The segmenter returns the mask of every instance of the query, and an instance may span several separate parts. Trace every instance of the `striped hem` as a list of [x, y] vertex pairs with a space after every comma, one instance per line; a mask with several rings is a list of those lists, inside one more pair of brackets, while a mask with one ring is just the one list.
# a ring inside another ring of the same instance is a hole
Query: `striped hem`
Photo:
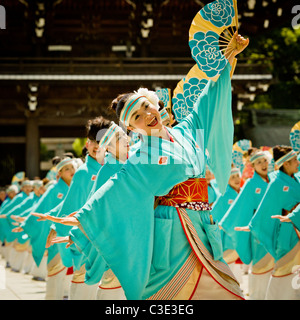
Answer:
[[206, 259], [212, 265], [217, 269], [219, 270], [233, 279], [236, 280], [235, 277], [228, 266], [228, 265], [219, 260], [215, 261], [210, 253], [207, 249], [203, 244], [198, 235], [186, 211], [180, 208], [176, 210], [179, 211], [184, 218], [190, 231], [193, 238], [194, 239], [197, 246], [202, 253]]
[[186, 261], [173, 278], [163, 287], [160, 290], [146, 300], [171, 300], [177, 295], [187, 282], [195, 267], [197, 263], [197, 258], [193, 251], [192, 251]]

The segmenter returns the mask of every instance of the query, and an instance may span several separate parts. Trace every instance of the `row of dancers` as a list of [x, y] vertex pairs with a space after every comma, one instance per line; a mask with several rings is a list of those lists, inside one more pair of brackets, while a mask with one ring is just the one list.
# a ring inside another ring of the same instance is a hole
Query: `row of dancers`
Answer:
[[[249, 41], [236, 34], [232, 41], [234, 49], [227, 58], [229, 62], [216, 82], [210, 81], [196, 101], [192, 112], [178, 124], [169, 127], [163, 124], [163, 120], [171, 121], [165, 109], [159, 110], [159, 99], [155, 92], [142, 88], [135, 92], [119, 95], [112, 103], [111, 107], [120, 121], [120, 126], [100, 116], [87, 122], [86, 159], [80, 166], [70, 157], [55, 160], [57, 179], [45, 185], [42, 181], [23, 181], [21, 192], [0, 208], [0, 239], [4, 244], [5, 258], [14, 266], [12, 256], [20, 255], [22, 245], [29, 252], [38, 271], [42, 272], [46, 282], [46, 299], [63, 299], [67, 289], [69, 299], [157, 299], [161, 300], [184, 299], [245, 299], [232, 264], [240, 261], [247, 265], [251, 264], [251, 275], [249, 285], [250, 299], [299, 299], [295, 278], [299, 261], [299, 217], [297, 205], [300, 201], [297, 152], [287, 146], [277, 146], [273, 148], [273, 158], [277, 168], [270, 174], [266, 168], [267, 154], [259, 150], [249, 150], [249, 163], [253, 168], [253, 176], [244, 181], [241, 189], [240, 173], [232, 164], [232, 150], [233, 128], [231, 105], [231, 66], [236, 55], [247, 47]], [[206, 174], [208, 165], [215, 178], [207, 184]], [[133, 133], [139, 137], [128, 137], [127, 132]], [[47, 189], [42, 195], [38, 190], [42, 187]], [[212, 200], [215, 191], [219, 194]]]

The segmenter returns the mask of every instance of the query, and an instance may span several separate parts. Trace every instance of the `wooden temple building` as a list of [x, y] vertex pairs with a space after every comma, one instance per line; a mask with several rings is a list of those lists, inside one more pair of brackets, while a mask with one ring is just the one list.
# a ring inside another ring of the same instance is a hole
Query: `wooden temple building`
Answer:
[[[211, 0], [71, 0], [1, 0], [0, 27], [0, 185], [9, 184], [12, 176], [15, 172], [22, 171], [32, 180], [35, 176], [42, 176], [41, 171], [40, 150], [41, 142], [51, 138], [61, 142], [67, 138], [84, 137], [86, 120], [101, 115], [113, 119], [106, 109], [116, 95], [145, 86], [152, 89], [168, 87], [173, 90], [194, 64], [188, 44], [188, 35], [191, 22], [199, 10]], [[240, 33], [250, 38], [291, 20], [292, 0], [238, 0]], [[241, 59], [238, 63], [233, 79], [233, 113], [241, 109], [244, 103], [252, 99], [254, 94], [266, 91], [272, 80], [272, 76], [261, 62], [257, 64], [247, 64]]]

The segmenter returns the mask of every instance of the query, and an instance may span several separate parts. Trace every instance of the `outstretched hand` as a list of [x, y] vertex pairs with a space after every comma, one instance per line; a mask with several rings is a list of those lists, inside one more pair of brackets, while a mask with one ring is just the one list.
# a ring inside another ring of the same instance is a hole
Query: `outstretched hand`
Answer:
[[10, 218], [20, 223], [24, 221], [25, 221], [25, 219], [27, 218], [14, 215], [9, 216], [12, 217]]
[[24, 231], [25, 230], [21, 227], [16, 227], [18, 228], [11, 229], [13, 230], [11, 231], [16, 233]]
[[235, 227], [234, 230], [239, 231], [250, 232], [250, 228], [247, 226], [243, 226], [245, 227]]
[[[75, 212], [72, 213], [65, 217], [57, 217], [45, 214], [35, 213], [30, 213], [33, 215], [40, 218], [36, 221], [43, 221], [48, 220], [56, 223], [65, 224], [63, 225], [77, 226], [79, 223], [77, 219], [76, 218], [70, 219], [77, 213]], [[77, 223], [75, 224], [67, 224], [69, 223]], [[75, 222], [77, 221], [78, 223]]]
[[275, 215], [270, 217], [274, 219], [279, 219], [281, 223], [282, 222], [288, 222], [288, 223], [292, 222], [291, 219], [290, 220], [287, 216]]
[[66, 248], [68, 248], [74, 243], [69, 236], [64, 236], [66, 237], [57, 237], [53, 239], [52, 240], [52, 244], [63, 243], [67, 243]]

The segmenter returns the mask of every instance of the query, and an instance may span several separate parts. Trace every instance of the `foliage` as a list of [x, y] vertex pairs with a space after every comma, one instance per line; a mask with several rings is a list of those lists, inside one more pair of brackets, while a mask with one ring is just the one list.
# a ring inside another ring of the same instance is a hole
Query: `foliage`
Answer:
[[87, 140], [86, 138], [76, 138], [73, 143], [72, 146], [74, 151], [79, 158], [82, 154], [82, 150], [85, 145], [85, 144]]
[[272, 108], [276, 109], [279, 108], [298, 109], [300, 105], [300, 33], [300, 29], [294, 29], [289, 26], [286, 26], [277, 28], [254, 39], [251, 39], [249, 49], [247, 53], [247, 63], [258, 63], [267, 65], [270, 71], [273, 75], [273, 81], [267, 92], [261, 95], [258, 95], [254, 101], [247, 105], [247, 107], [258, 109]]

